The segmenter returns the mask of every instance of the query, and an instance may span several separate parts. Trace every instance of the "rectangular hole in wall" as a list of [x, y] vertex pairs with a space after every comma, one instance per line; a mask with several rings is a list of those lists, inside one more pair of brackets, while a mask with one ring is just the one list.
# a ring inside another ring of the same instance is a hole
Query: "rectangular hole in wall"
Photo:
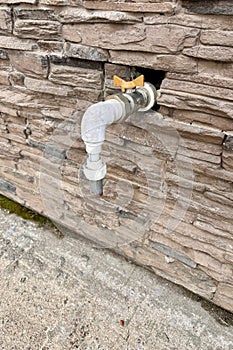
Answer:
[[[165, 77], [166, 73], [165, 71], [160, 70], [156, 70], [139, 67], [135, 67], [131, 68], [131, 77], [134, 78], [135, 78], [143, 73], [145, 82], [148, 82], [154, 85], [157, 91], [158, 89], [159, 91], [162, 82]], [[157, 111], [158, 111], [160, 107], [158, 104], [154, 104], [156, 105], [151, 109]]]

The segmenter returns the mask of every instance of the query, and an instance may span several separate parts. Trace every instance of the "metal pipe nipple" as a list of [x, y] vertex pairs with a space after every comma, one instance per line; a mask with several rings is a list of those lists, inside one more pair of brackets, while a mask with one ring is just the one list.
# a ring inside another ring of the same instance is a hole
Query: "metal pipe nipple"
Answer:
[[102, 195], [103, 193], [103, 180], [96, 180], [98, 181], [89, 180], [89, 182], [90, 190], [91, 194], [98, 195]]

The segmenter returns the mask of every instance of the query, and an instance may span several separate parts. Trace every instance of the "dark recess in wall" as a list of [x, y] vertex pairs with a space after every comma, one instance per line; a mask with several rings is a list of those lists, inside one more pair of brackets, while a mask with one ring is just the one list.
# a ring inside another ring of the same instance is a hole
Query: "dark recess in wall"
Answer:
[[212, 15], [210, 14], [223, 15], [232, 15], [233, 13], [233, 1], [231, 0], [195, 0], [197, 1], [189, 0], [183, 0], [182, 2], [182, 6], [188, 10], [190, 12], [201, 14], [207, 14]]
[[[160, 89], [161, 84], [162, 82], [165, 77], [166, 73], [165, 71], [149, 69], [145, 68], [138, 67], [134, 67], [132, 71], [135, 71], [135, 76], [137, 76], [141, 74], [143, 74], [145, 79], [145, 82], [148, 82], [152, 84], [156, 87], [157, 90]], [[160, 107], [157, 103], [152, 109], [153, 110], [158, 111]]]

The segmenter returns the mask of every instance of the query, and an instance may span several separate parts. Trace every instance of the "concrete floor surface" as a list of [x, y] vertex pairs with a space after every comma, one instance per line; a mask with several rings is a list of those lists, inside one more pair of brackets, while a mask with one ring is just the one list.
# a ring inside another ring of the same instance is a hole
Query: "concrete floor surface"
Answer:
[[54, 234], [55, 230], [42, 227], [0, 209], [0, 272], [1, 276], [0, 291], [0, 350], [71, 350], [76, 349], [85, 350], [193, 350], [233, 350], [233, 316], [207, 303], [176, 286], [156, 276], [152, 273], [102, 249], [98, 249], [94, 244], [67, 236], [60, 239]]

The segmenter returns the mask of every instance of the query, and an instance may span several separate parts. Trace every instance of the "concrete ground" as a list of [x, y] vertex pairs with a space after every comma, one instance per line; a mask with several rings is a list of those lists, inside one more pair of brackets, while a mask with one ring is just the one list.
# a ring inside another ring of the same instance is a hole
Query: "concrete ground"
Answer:
[[0, 290], [0, 350], [7, 350], [69, 350], [73, 349], [130, 350], [195, 350], [233, 350], [233, 316], [205, 302], [180, 288], [125, 260], [106, 251], [99, 249], [93, 244], [69, 237], [59, 239], [54, 230], [40, 227], [35, 223], [26, 221], [0, 209], [0, 271], [1, 275]]

